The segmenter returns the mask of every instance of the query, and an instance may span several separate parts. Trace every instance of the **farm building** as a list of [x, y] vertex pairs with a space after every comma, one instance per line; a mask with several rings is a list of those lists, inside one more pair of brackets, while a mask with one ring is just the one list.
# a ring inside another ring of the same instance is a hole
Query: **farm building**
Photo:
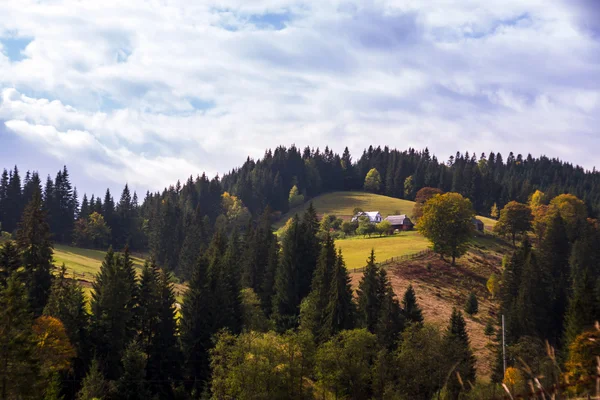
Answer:
[[393, 230], [413, 230], [414, 225], [408, 216], [404, 214], [400, 215], [390, 215], [384, 219], [391, 223]]
[[480, 220], [476, 218], [472, 218], [472, 222], [474, 225], [476, 231], [483, 232], [484, 230], [484, 223]]
[[372, 211], [370, 212], [360, 212], [355, 215], [352, 219], [352, 222], [357, 221], [358, 221], [359, 218], [363, 216], [367, 216], [369, 219], [371, 223], [378, 223], [382, 221], [382, 217], [380, 213], [377, 211]]

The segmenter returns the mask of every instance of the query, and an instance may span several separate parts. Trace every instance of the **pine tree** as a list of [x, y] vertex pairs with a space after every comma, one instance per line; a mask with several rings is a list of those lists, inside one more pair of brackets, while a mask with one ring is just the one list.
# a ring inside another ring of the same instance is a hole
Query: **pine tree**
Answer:
[[375, 263], [375, 257], [374, 250], [372, 250], [366, 266], [357, 291], [358, 297], [357, 306], [358, 314], [357, 316], [361, 326], [366, 328], [373, 334], [379, 317], [379, 312], [381, 305], [381, 291], [377, 265]]
[[26, 207], [17, 234], [17, 247], [22, 256], [22, 264], [24, 268], [23, 274], [23, 278], [29, 293], [28, 296], [34, 316], [40, 316], [47, 302], [53, 278], [52, 271], [54, 267], [52, 263], [53, 247], [50, 230], [46, 217], [46, 211], [42, 209], [42, 205], [40, 193], [35, 192], [32, 200]]
[[325, 315], [323, 328], [324, 336], [330, 337], [338, 333], [343, 330], [353, 329], [355, 324], [356, 307], [353, 300], [353, 293], [351, 285], [351, 280], [349, 276], [340, 250], [335, 261], [335, 265], [332, 272], [330, 287], [328, 293], [328, 303], [325, 309]]
[[82, 383], [82, 387], [77, 396], [78, 400], [87, 400], [104, 399], [110, 392], [110, 385], [105, 379], [100, 369], [98, 361], [95, 358], [91, 363], [89, 370]]
[[545, 289], [549, 291], [546, 299], [540, 299], [537, 308], [544, 307], [549, 307], [547, 311], [548, 318], [543, 325], [538, 327], [552, 345], [558, 345], [564, 334], [564, 317], [568, 302], [568, 287], [570, 275], [569, 266], [570, 245], [565, 225], [559, 214], [555, 213], [551, 216], [539, 249], [539, 262], [540, 274], [537, 278], [538, 284], [544, 283]]
[[479, 309], [478, 308], [478, 301], [476, 296], [474, 292], [470, 292], [464, 309], [465, 313], [470, 314], [468, 315], [473, 315], [477, 313]]
[[23, 210], [22, 192], [20, 174], [16, 165], [9, 175], [9, 179], [6, 191], [6, 196], [3, 207], [3, 212], [4, 212], [2, 224], [2, 230], [12, 233], [16, 229]]
[[153, 334], [146, 351], [148, 355], [147, 369], [146, 376], [151, 385], [152, 392], [158, 394], [160, 398], [173, 398], [172, 388], [181, 378], [180, 366], [183, 359], [180, 350], [177, 325], [177, 311], [173, 284], [171, 283], [172, 277], [169, 272], [162, 270], [158, 279], [159, 311], [157, 324], [155, 325]]
[[39, 366], [36, 361], [34, 353], [36, 345], [32, 333], [32, 318], [29, 308], [26, 289], [14, 273], [8, 279], [6, 287], [0, 291], [0, 399], [22, 398], [35, 394]]
[[4, 168], [2, 174], [0, 178], [0, 232], [3, 230], [7, 231], [6, 223], [7, 219], [7, 204], [8, 200], [7, 195], [8, 191], [9, 179], [8, 171]]
[[236, 230], [230, 236], [227, 248], [220, 261], [210, 266], [209, 273], [212, 278], [218, 281], [214, 283], [217, 288], [214, 294], [217, 299], [217, 303], [220, 311], [217, 315], [221, 318], [216, 323], [217, 329], [226, 328], [233, 333], [240, 333], [242, 324], [241, 311], [240, 280], [239, 267], [241, 259], [240, 254], [240, 241]]
[[50, 381], [48, 385], [44, 391], [44, 400], [64, 400], [64, 396], [61, 393], [61, 384], [60, 375], [56, 372], [51, 375]]
[[410, 283], [403, 297], [402, 302], [402, 312], [408, 323], [409, 322], [422, 324], [424, 320], [422, 315], [422, 311], [417, 302], [416, 295], [413, 288]]
[[59, 275], [55, 279], [52, 285], [49, 298], [43, 313], [44, 315], [54, 317], [60, 320], [63, 324], [70, 342], [75, 347], [80, 362], [75, 363], [76, 367], [86, 363], [88, 355], [89, 335], [88, 329], [89, 315], [87, 311], [85, 295], [81, 286], [74, 280], [66, 277], [66, 266], [63, 264], [59, 271]]
[[282, 239], [282, 249], [281, 262], [275, 274], [275, 280], [272, 309], [272, 319], [275, 325], [277, 331], [282, 332], [296, 327], [298, 318], [300, 299], [298, 295], [298, 283], [296, 279], [299, 266], [299, 260], [302, 255], [299, 252], [300, 230], [298, 216], [295, 215], [290, 226]]
[[111, 247], [107, 253], [94, 283], [91, 304], [92, 315], [91, 319], [92, 337], [96, 356], [100, 359], [107, 378], [114, 379], [121, 375], [121, 359], [128, 343], [133, 339], [135, 332], [135, 311], [136, 287], [135, 276], [128, 254], [122, 255], [115, 255]]
[[279, 244], [277, 240], [272, 240], [268, 253], [267, 259], [267, 263], [259, 294], [261, 304], [266, 316], [269, 317], [271, 314], [275, 284], [275, 277], [279, 264]]
[[143, 266], [140, 279], [138, 292], [139, 296], [139, 302], [137, 311], [137, 315], [139, 320], [139, 326], [138, 339], [142, 350], [147, 352], [159, 321], [160, 315], [160, 295], [158, 289], [159, 270], [152, 259], [152, 262], [146, 261]]
[[196, 209], [187, 219], [184, 226], [184, 239], [182, 244], [176, 271], [177, 275], [186, 280], [190, 279], [197, 263], [197, 259], [201, 251], [205, 246], [206, 242], [203, 219], [199, 207], [196, 208]]
[[302, 327], [311, 331], [317, 341], [321, 342], [327, 339], [332, 332], [333, 326], [326, 327], [325, 322], [327, 307], [330, 301], [330, 292], [333, 282], [333, 271], [337, 262], [336, 252], [333, 240], [327, 232], [320, 252], [317, 265], [311, 285], [312, 289], [305, 302], [302, 306], [301, 319]]
[[209, 376], [209, 357], [208, 350], [211, 346], [212, 327], [209, 317], [215, 306], [207, 284], [209, 263], [206, 255], [200, 256], [184, 297], [181, 309], [181, 319], [180, 323], [182, 352], [185, 358], [185, 375], [188, 390], [202, 391]]
[[386, 272], [383, 268], [379, 268], [378, 276], [380, 291], [380, 307], [377, 324], [376, 323], [375, 332], [377, 336], [378, 342], [383, 348], [392, 349], [396, 347], [401, 333], [404, 329], [405, 321], [400, 305], [396, 297]]
[[590, 293], [594, 293], [596, 284], [594, 277], [597, 277], [599, 273], [598, 268], [600, 257], [600, 236], [597, 229], [588, 225], [573, 247], [570, 260], [571, 272], [571, 288], [568, 307], [565, 319], [565, 337], [564, 344], [568, 345], [582, 332], [586, 329], [592, 328], [594, 323], [600, 316], [600, 310], [597, 303], [594, 298]]
[[[90, 203], [88, 200], [87, 195], [84, 193], [79, 214], [78, 215], [78, 219], [87, 219], [88, 217], [92, 212], [91, 210]], [[92, 202], [92, 206], [93, 204], [93, 200]]]
[[299, 228], [300, 232], [299, 244], [298, 244], [300, 256], [297, 267], [295, 279], [297, 279], [297, 298], [300, 300], [307, 296], [311, 289], [311, 285], [318, 258], [320, 253], [320, 242], [317, 236], [319, 229], [319, 223], [315, 208], [311, 202], [304, 214]]
[[150, 393], [148, 389], [148, 385], [145, 379], [147, 356], [138, 342], [134, 340], [127, 346], [122, 360], [123, 368], [123, 373], [117, 382], [116, 388], [118, 394], [116, 398], [126, 400], [144, 400], [150, 398]]
[[9, 276], [16, 272], [21, 265], [21, 261], [20, 256], [16, 247], [13, 242], [14, 241], [9, 240], [0, 246], [0, 289], [6, 285], [6, 282]]
[[456, 375], [452, 374], [448, 380], [447, 385], [447, 389], [452, 399], [457, 399], [461, 390], [468, 390], [469, 387], [468, 382], [474, 384], [476, 376], [475, 364], [476, 360], [470, 347], [470, 342], [468, 334], [466, 330], [466, 324], [464, 319], [462, 313], [455, 308], [452, 313], [445, 337], [446, 343], [446, 348], [449, 360], [456, 364], [455, 372], [459, 374], [463, 383], [461, 384]]

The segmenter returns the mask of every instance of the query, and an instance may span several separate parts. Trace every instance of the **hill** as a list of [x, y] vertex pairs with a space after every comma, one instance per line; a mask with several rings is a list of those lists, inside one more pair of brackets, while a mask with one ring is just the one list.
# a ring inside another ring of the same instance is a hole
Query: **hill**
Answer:
[[281, 220], [276, 225], [277, 229], [296, 213], [301, 214], [306, 210], [311, 202], [319, 215], [328, 214], [333, 214], [344, 219], [350, 219], [353, 215], [353, 210], [358, 207], [366, 211], [379, 211], [383, 217], [394, 214], [406, 214], [410, 215], [414, 206], [414, 202], [410, 201], [376, 194], [363, 192], [350, 191], [346, 192], [333, 192], [324, 194], [311, 199], [302, 205], [292, 209], [282, 216]]

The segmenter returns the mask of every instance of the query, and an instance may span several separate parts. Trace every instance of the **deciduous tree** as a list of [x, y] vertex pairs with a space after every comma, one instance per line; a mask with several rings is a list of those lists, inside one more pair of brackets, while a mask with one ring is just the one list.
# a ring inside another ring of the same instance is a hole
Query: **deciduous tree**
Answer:
[[443, 257], [449, 255], [452, 259], [452, 265], [454, 265], [456, 259], [466, 252], [466, 246], [473, 230], [472, 220], [474, 213], [470, 200], [465, 198], [457, 193], [448, 193], [435, 196], [425, 203], [423, 210], [423, 214], [418, 224], [418, 228], [421, 233], [433, 243], [433, 250]]
[[516, 202], [517, 201], [511, 201], [501, 210], [499, 219], [494, 227], [494, 231], [502, 235], [509, 236], [512, 238], [513, 245], [514, 247], [517, 234], [524, 234], [532, 229], [532, 222], [533, 218], [531, 209], [528, 205]]

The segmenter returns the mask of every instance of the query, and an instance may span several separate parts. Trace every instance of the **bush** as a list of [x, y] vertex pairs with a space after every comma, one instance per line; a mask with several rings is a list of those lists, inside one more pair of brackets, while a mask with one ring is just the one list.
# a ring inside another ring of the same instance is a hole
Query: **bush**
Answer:
[[472, 292], [471, 292], [467, 300], [464, 310], [467, 314], [472, 315], [476, 314], [478, 311], [478, 301], [474, 293]]

